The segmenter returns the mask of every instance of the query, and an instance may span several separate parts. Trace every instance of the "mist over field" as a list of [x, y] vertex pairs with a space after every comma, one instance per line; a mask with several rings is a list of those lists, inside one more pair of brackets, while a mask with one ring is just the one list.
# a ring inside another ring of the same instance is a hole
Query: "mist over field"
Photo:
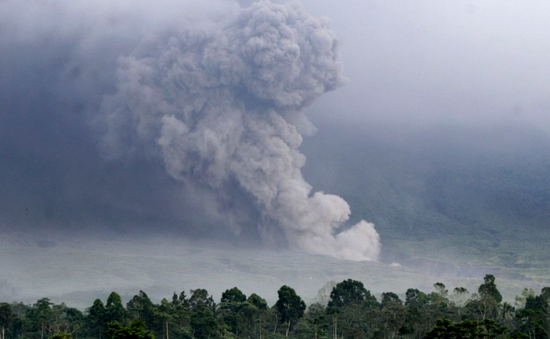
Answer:
[[401, 294], [409, 287], [428, 289], [437, 281], [474, 287], [487, 272], [501, 279], [504, 296], [510, 300], [526, 286], [539, 288], [549, 282], [550, 153], [548, 80], [550, 76], [549, 4], [538, 2], [518, 4], [512, 1], [461, 2], [351, 1], [340, 4], [330, 1], [162, 1], [155, 3], [124, 1], [20, 2], [0, 1], [0, 272], [0, 299], [30, 301], [44, 295], [86, 307], [94, 298], [118, 289], [126, 299], [142, 288], [158, 299], [176, 290], [205, 287], [215, 295], [236, 284], [274, 301], [276, 288], [291, 283], [308, 300], [315, 300], [318, 289], [332, 279], [359, 278], [376, 294], [392, 289]]

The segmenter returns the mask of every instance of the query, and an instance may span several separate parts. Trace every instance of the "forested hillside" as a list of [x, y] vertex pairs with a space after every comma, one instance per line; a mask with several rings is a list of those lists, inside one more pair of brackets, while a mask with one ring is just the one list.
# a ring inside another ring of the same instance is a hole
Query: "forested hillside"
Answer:
[[518, 126], [464, 127], [435, 126], [419, 128], [341, 123], [341, 125], [322, 126], [314, 137], [306, 138], [302, 147], [309, 160], [303, 173], [315, 188], [340, 195], [350, 203], [353, 220], [365, 219], [374, 223], [381, 236], [383, 247], [382, 261], [406, 263], [413, 258], [426, 258], [455, 263], [464, 268], [455, 270], [457, 275], [484, 274], [478, 270], [472, 270], [470, 265], [481, 265], [499, 270], [506, 267], [507, 275], [526, 278], [545, 276], [549, 274], [550, 253], [546, 250], [550, 235], [550, 152], [550, 139], [548, 135], [535, 129]]
[[70, 338], [151, 339], [266, 338], [374, 338], [378, 339], [387, 338], [517, 338], [548, 339], [550, 327], [550, 288], [543, 288], [539, 296], [532, 290], [525, 289], [522, 295], [516, 298], [514, 305], [503, 301], [493, 275], [487, 275], [477, 291], [469, 291], [461, 286], [449, 291], [443, 283], [436, 283], [432, 292], [423, 292], [410, 287], [403, 296], [389, 291], [376, 297], [359, 281], [348, 279], [337, 284], [327, 285], [319, 291], [316, 303], [307, 306], [293, 288], [285, 285], [278, 290], [278, 298], [274, 305], [269, 305], [261, 296], [254, 294], [247, 296], [237, 287], [224, 290], [218, 303], [206, 289], [191, 290], [189, 296], [183, 291], [156, 303], [142, 290], [124, 305], [119, 294], [112, 292], [105, 303], [98, 298], [84, 311], [62, 304], [55, 304], [45, 297], [30, 305], [19, 303], [0, 303], [1, 339], [66, 339]]

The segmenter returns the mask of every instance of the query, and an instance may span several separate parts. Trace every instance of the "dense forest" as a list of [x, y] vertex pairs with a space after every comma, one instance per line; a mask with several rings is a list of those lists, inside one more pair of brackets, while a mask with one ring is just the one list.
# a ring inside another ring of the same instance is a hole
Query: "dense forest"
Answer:
[[270, 308], [264, 299], [256, 294], [246, 295], [236, 287], [226, 290], [217, 304], [206, 289], [191, 290], [189, 296], [182, 292], [155, 304], [142, 290], [124, 306], [121, 297], [115, 292], [111, 293], [105, 303], [98, 299], [84, 312], [63, 304], [54, 304], [47, 298], [40, 299], [33, 305], [0, 303], [1, 339], [62, 339], [77, 338], [118, 339], [131, 338], [136, 339], [247, 338], [251, 339], [286, 338], [365, 338], [382, 339], [405, 338], [513, 338], [548, 339], [550, 327], [550, 288], [543, 288], [539, 296], [532, 290], [525, 289], [521, 296], [516, 297], [514, 305], [503, 301], [493, 275], [486, 275], [476, 294], [458, 286], [450, 293], [443, 283], [435, 283], [433, 292], [427, 293], [411, 288], [406, 291], [404, 298], [392, 292], [382, 293], [378, 299], [358, 281], [349, 279], [336, 284], [328, 284], [319, 291], [318, 301], [308, 307], [292, 287], [282, 286], [278, 291], [278, 300]]

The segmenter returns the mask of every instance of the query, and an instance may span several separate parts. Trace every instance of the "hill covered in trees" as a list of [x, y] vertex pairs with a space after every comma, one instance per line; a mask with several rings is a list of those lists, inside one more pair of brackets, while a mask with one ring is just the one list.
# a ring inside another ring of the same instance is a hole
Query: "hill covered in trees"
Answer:
[[[426, 258], [456, 264], [460, 267], [453, 274], [461, 276], [484, 275], [490, 266], [502, 273], [524, 279], [536, 279], [549, 276], [550, 253], [546, 250], [550, 235], [548, 228], [550, 212], [550, 157], [547, 151], [550, 146], [550, 138], [545, 132], [526, 126], [476, 126], [436, 125], [428, 127], [416, 127], [395, 125], [332, 123], [328, 126], [318, 121], [319, 131], [314, 137], [304, 139], [302, 149], [309, 159], [303, 173], [315, 188], [342, 196], [351, 206], [353, 222], [363, 219], [373, 222], [381, 236], [383, 247], [382, 261], [390, 263], [396, 261], [404, 265], [419, 266], [412, 258]], [[471, 272], [470, 265], [484, 265], [486, 270]]]
[[516, 298], [514, 305], [503, 301], [493, 275], [487, 275], [474, 294], [461, 286], [449, 291], [443, 283], [435, 283], [433, 292], [426, 293], [410, 287], [402, 296], [392, 292], [384, 292], [377, 298], [359, 281], [348, 279], [319, 291], [318, 301], [307, 306], [293, 288], [285, 285], [278, 289], [278, 300], [271, 306], [260, 296], [254, 293], [247, 296], [237, 287], [224, 290], [218, 303], [206, 289], [191, 290], [189, 296], [184, 291], [155, 303], [142, 290], [124, 305], [119, 294], [112, 292], [104, 303], [99, 298], [83, 311], [63, 304], [54, 304], [47, 298], [40, 299], [32, 305], [21, 303], [0, 303], [1, 339], [67, 339], [71, 338], [146, 339], [171, 339], [246, 338], [250, 339], [275, 338], [371, 338], [375, 339], [396, 338], [469, 338], [517, 338], [548, 339], [550, 327], [550, 288], [543, 288], [539, 296], [532, 290], [525, 289], [522, 295]]

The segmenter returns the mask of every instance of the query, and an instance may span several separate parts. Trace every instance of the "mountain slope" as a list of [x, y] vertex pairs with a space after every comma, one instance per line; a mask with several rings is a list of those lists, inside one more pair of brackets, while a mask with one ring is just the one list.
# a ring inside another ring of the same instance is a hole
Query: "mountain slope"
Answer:
[[550, 137], [533, 129], [512, 126], [462, 127], [436, 126], [420, 129], [403, 129], [392, 126], [366, 126], [343, 124], [320, 127], [316, 135], [304, 141], [302, 149], [309, 159], [303, 173], [315, 189], [341, 195], [350, 203], [353, 220], [364, 219], [375, 223], [383, 244], [383, 261], [402, 261], [411, 257], [428, 258], [464, 264], [468, 263], [506, 268], [510, 271], [535, 277], [549, 274], [550, 253], [545, 249], [550, 237], [550, 152]]

